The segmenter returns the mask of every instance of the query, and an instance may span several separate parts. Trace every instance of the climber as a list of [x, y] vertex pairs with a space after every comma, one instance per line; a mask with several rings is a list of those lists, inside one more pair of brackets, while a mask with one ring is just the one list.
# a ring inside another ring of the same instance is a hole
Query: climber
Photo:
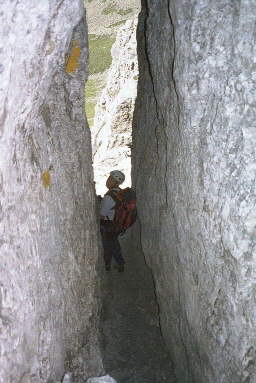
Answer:
[[110, 175], [106, 182], [106, 186], [108, 189], [108, 191], [103, 198], [101, 202], [100, 209], [100, 227], [102, 239], [104, 254], [105, 267], [106, 271], [111, 271], [111, 261], [113, 256], [117, 264], [115, 267], [120, 272], [124, 272], [124, 266], [125, 262], [122, 256], [120, 242], [119, 244], [118, 236], [120, 233], [115, 231], [115, 228], [113, 222], [115, 214], [115, 208], [116, 202], [113, 197], [115, 193], [118, 193], [121, 189], [118, 187], [125, 181], [125, 176], [122, 172], [118, 170], [110, 171]]

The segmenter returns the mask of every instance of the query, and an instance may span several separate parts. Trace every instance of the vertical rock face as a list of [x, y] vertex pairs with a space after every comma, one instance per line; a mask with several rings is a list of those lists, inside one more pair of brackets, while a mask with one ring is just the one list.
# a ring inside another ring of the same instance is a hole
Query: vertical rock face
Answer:
[[246, 1], [234, 2], [229, 0], [211, 1], [164, 0], [154, 1], [144, 1], [138, 32], [140, 74], [134, 125], [134, 165], [133, 178], [136, 185], [142, 229], [142, 245], [147, 260], [153, 271], [160, 308], [162, 330], [174, 360], [178, 381], [183, 383], [200, 382], [214, 383], [218, 382], [253, 383], [256, 379], [256, 343], [255, 290], [256, 270], [255, 265], [256, 245], [255, 180], [256, 176], [255, 151], [256, 145], [255, 122], [255, 37], [256, 3]]
[[137, 90], [138, 71], [136, 35], [137, 22], [137, 18], [133, 20], [128, 20], [118, 33], [116, 41], [112, 48], [112, 64], [109, 70], [107, 84], [96, 107], [96, 111], [92, 133], [94, 170], [97, 192], [104, 193], [105, 189], [105, 180], [111, 170], [118, 168], [126, 174], [126, 180], [124, 185], [130, 185], [131, 159], [130, 157], [131, 149], [132, 120]]
[[92, 178], [90, 136], [83, 113], [84, 107], [84, 85], [87, 55], [86, 29], [84, 10], [80, 1], [29, 1], [15, 2], [8, 0], [1, 4], [0, 23], [1, 44], [0, 121], [0, 251], [1, 257], [0, 280], [0, 382], [51, 382], [61, 379], [65, 368], [75, 369], [85, 376], [96, 375], [101, 367], [97, 346], [97, 287], [95, 267], [98, 257], [94, 209], [94, 192]]

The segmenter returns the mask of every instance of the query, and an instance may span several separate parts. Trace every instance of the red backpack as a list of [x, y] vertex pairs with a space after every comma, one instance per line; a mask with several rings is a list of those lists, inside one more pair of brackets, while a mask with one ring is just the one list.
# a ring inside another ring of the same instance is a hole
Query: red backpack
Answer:
[[115, 209], [115, 213], [114, 217], [113, 222], [118, 233], [123, 233], [135, 222], [137, 217], [136, 200], [136, 194], [134, 190], [128, 187], [119, 191], [111, 190], [106, 194], [111, 196], [116, 203], [113, 209]]

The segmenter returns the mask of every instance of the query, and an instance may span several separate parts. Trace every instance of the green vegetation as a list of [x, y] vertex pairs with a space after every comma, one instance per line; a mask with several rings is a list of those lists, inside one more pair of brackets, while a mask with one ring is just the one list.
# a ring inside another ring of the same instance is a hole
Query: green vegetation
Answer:
[[128, 15], [129, 14], [133, 12], [133, 10], [132, 8], [124, 9], [116, 8], [118, 7], [114, 4], [110, 4], [105, 8], [103, 9], [102, 13], [105, 15], [113, 14], [116, 13], [122, 16]]
[[[89, 75], [91, 75], [103, 72], [110, 67], [112, 59], [111, 54], [111, 48], [115, 40], [116, 39], [107, 35], [103, 35], [89, 34]], [[93, 124], [95, 112], [95, 108], [98, 95], [102, 89], [104, 83], [98, 79], [93, 78], [89, 78], [85, 88], [85, 95], [86, 99], [85, 110], [90, 128]]]
[[95, 111], [97, 93], [99, 92], [99, 85], [98, 80], [94, 79], [89, 79], [86, 84], [85, 91], [86, 104], [85, 105], [85, 110], [88, 121], [90, 128], [93, 124]]
[[94, 102], [95, 103], [90, 102], [86, 102], [85, 109], [86, 114], [89, 126], [90, 127], [92, 127], [93, 126], [94, 118], [96, 103]]
[[118, 12], [118, 10], [115, 4], [110, 4], [105, 8], [103, 9], [102, 13], [105, 15], [116, 13]]
[[96, 79], [89, 79], [86, 84], [85, 93], [86, 99], [95, 98], [98, 92], [99, 87], [98, 82]]
[[99, 35], [89, 34], [89, 53], [90, 51], [89, 60], [89, 75], [93, 74], [100, 73], [104, 72], [110, 66], [112, 61], [111, 52], [111, 48], [115, 40], [115, 39], [107, 35]]
[[133, 12], [133, 10], [134, 9], [130, 8], [125, 10], [119, 9], [117, 12], [118, 14], [122, 16], [128, 15], [128, 14]]
[[[85, 109], [90, 128], [93, 125], [96, 105], [102, 90], [105, 87], [106, 75], [105, 71], [110, 67], [112, 61], [111, 50], [113, 44], [115, 40], [115, 36], [117, 31], [117, 27], [123, 25], [126, 21], [138, 9], [137, 5], [132, 6], [133, 2], [130, 0], [127, 2], [123, 0], [123, 5], [120, 5], [121, 3], [114, 0], [84, 0], [84, 3], [87, 8], [88, 21], [89, 25], [89, 31], [94, 32], [89, 34], [88, 38], [89, 48], [89, 79], [86, 85], [85, 90], [86, 104]], [[97, 22], [95, 18], [98, 14], [100, 17], [100, 21], [104, 27], [108, 29], [105, 35], [101, 35], [96, 33], [102, 33], [98, 28]], [[135, 0], [136, 4], [140, 2]]]
[[111, 28], [122, 25], [123, 24], [127, 21], [126, 20], [122, 20], [120, 21], [115, 23], [108, 26], [107, 28]]
[[85, 106], [85, 110], [88, 121], [90, 127], [92, 126], [94, 121], [95, 109], [99, 94], [100, 94], [105, 85], [105, 81], [106, 80], [102, 79], [101, 75], [98, 75], [97, 78], [89, 78], [89, 79], [86, 84], [85, 89], [85, 102], [86, 100]]

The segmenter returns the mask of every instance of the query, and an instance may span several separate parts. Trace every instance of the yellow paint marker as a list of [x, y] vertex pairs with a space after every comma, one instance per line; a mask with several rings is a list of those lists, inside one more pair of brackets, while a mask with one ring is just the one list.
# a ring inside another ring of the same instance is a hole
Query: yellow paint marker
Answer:
[[66, 65], [66, 69], [67, 73], [72, 73], [76, 71], [76, 70], [79, 66], [79, 60], [81, 53], [81, 49], [78, 41], [74, 40], [72, 46], [71, 52]]
[[42, 175], [41, 179], [42, 178], [43, 185], [46, 189], [47, 188], [51, 185], [51, 176], [49, 172], [50, 171], [45, 171], [45, 173], [44, 171]]

